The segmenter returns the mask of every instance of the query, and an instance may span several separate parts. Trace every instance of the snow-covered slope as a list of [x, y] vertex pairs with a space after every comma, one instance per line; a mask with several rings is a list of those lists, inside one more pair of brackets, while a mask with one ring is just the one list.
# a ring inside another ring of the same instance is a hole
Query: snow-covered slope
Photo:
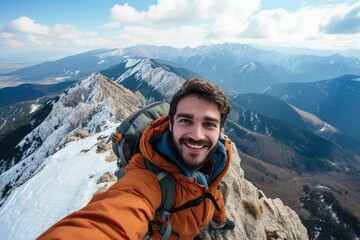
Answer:
[[[13, 191], [0, 209], [0, 239], [34, 239], [58, 220], [72, 212], [82, 207], [89, 201], [96, 190], [106, 183], [96, 184], [97, 181], [106, 171], [113, 172], [116, 167], [116, 161], [110, 162], [104, 161], [109, 152], [96, 154], [97, 138], [101, 136], [108, 136], [114, 129], [116, 125], [110, 122], [106, 122], [103, 126], [107, 130], [76, 141], [70, 142], [54, 154], [46, 158], [41, 165], [41, 171]], [[85, 149], [91, 149], [84, 153]]]
[[167, 66], [159, 65], [157, 66], [153, 60], [149, 59], [145, 59], [140, 61], [134, 65], [134, 67], [129, 68], [126, 72], [117, 79], [116, 82], [121, 83], [130, 76], [134, 75], [136, 80], [146, 82], [150, 86], [160, 93], [166, 100], [170, 101], [175, 92], [176, 92], [186, 80], [168, 69], [164, 68]]

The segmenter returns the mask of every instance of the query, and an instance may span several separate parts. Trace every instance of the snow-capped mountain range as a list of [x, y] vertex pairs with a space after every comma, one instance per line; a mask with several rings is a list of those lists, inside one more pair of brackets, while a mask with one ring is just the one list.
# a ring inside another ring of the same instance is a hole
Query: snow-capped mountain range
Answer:
[[161, 47], [145, 45], [136, 46], [120, 49], [101, 49], [72, 56], [51, 62], [47, 62], [18, 70], [14, 72], [5, 74], [6, 77], [10, 77], [20, 82], [45, 82], [57, 80], [58, 81], [70, 80], [83, 78], [96, 71], [101, 71], [129, 58], [151, 58], [161, 64], [168, 64], [175, 67], [185, 68], [196, 73], [204, 78], [219, 84], [222, 88], [227, 90], [231, 89], [233, 93], [238, 93], [257, 92], [264, 89], [263, 83], [256, 88], [252, 86], [248, 88], [243, 84], [233, 84], [227, 85], [229, 81], [240, 82], [244, 81], [253, 82], [249, 79], [243, 78], [243, 72], [236, 73], [236, 69], [238, 70], [246, 66], [251, 63], [256, 63], [259, 67], [249, 69], [255, 73], [248, 75], [253, 77], [260, 69], [263, 73], [262, 78], [266, 80], [266, 83], [283, 82], [307, 82], [332, 78], [347, 74], [360, 74], [360, 59], [335, 55], [324, 57], [308, 55], [288, 55], [273, 51], [262, 50], [242, 44], [235, 44], [227, 43], [225, 44], [220, 44], [200, 46], [195, 48], [185, 48]]

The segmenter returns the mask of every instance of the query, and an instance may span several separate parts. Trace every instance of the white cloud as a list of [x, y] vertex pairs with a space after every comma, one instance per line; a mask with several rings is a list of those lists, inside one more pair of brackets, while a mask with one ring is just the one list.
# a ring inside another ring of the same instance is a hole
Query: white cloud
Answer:
[[[127, 41], [137, 39], [140, 34], [150, 41], [145, 41], [143, 37], [143, 43], [150, 44], [154, 42], [158, 44], [162, 43], [166, 45], [175, 45], [174, 41], [182, 46], [186, 42], [188, 46], [203, 43], [210, 41], [216, 41], [220, 39], [224, 39], [224, 36], [236, 36], [246, 29], [248, 18], [260, 8], [260, 0], [247, 1], [243, 0], [176, 0], [172, 1], [164, 0], [159, 0], [156, 4], [152, 5], [145, 11], [138, 11], [128, 4], [120, 5], [116, 4], [111, 10], [110, 19], [113, 21], [103, 26], [106, 27], [118, 27], [113, 22], [118, 22], [123, 27], [122, 36], [118, 35], [118, 37], [127, 39]], [[196, 36], [190, 35], [186, 35], [185, 29], [189, 29], [190, 26], [198, 32], [190, 32]], [[143, 29], [140, 33], [131, 31], [129, 34], [130, 29]], [[160, 40], [159, 34], [162, 35], [165, 40]], [[173, 39], [171, 34], [178, 36]], [[194, 43], [189, 40], [194, 38]], [[181, 31], [181, 35], [179, 37], [179, 31]]]
[[190, 46], [194, 47], [204, 43], [206, 41], [206, 37], [208, 33], [207, 27], [205, 25], [201, 26], [187, 25], [186, 26], [172, 27], [164, 29], [157, 29], [149, 27], [135, 26], [128, 26], [124, 28], [122, 33], [113, 39], [118, 43], [117, 47], [123, 47], [128, 46], [130, 42], [132, 45], [139, 44], [143, 44], [162, 45], [170, 45], [176, 47], [183, 47]]
[[164, 24], [180, 22], [184, 22], [188, 21], [197, 17], [196, 13], [196, 9], [190, 7], [193, 3], [192, 1], [182, 0], [169, 1], [165, 0], [159, 0], [157, 5], [151, 5], [147, 13], [146, 11], [146, 16], [147, 20], [153, 23], [158, 24]]
[[114, 6], [111, 10], [111, 19], [115, 22], [120, 22], [129, 23], [136, 22], [140, 22], [142, 21], [144, 17], [144, 13], [140, 12], [138, 12], [132, 7], [125, 3], [124, 5], [120, 5], [116, 4]]
[[[74, 48], [80, 47], [90, 49], [102, 47], [124, 47], [139, 44], [167, 45], [176, 47], [195, 46], [205, 44], [226, 42], [235, 42], [316, 48], [345, 49], [351, 47], [360, 47], [359, 37], [360, 39], [360, 22], [359, 17], [360, 1], [351, 6], [345, 4], [312, 6], [305, 2], [301, 8], [291, 12], [284, 9], [261, 10], [261, 0], [158, 0], [155, 4], [151, 5], [145, 10], [139, 11], [129, 4], [115, 4], [110, 11], [109, 22], [96, 27], [98, 31], [83, 31], [74, 25], [58, 24], [51, 26], [43, 25], [28, 17], [21, 17], [0, 26], [0, 35], [3, 45], [17, 47], [48, 46]], [[4, 39], [9, 39], [5, 44]]]
[[[325, 25], [336, 16], [345, 12], [349, 12], [349, 6], [342, 4], [336, 5], [310, 6], [304, 6], [298, 10], [293, 12], [289, 12], [284, 9], [280, 9], [259, 11], [259, 12], [250, 17], [245, 31], [244, 31], [238, 36], [250, 42], [264, 44], [270, 44], [286, 46], [303, 47], [307, 47], [321, 49], [343, 49], [350, 48], [344, 43], [357, 42], [355, 35], [351, 41], [349, 37], [347, 41], [342, 41], [344, 38], [335, 37], [331, 36], [322, 30], [324, 25]], [[359, 38], [359, 30], [357, 33]]]
[[25, 46], [23, 42], [13, 39], [6, 39], [3, 41], [1, 42], [6, 46], [10, 47], [11, 48], [20, 49], [24, 47]]
[[0, 35], [2, 38], [11, 38], [13, 35], [9, 33], [5, 32], [1, 32]]
[[126, 3], [122, 5], [115, 4], [111, 11], [110, 19], [114, 22], [127, 23], [137, 23], [142, 25], [153, 24], [163, 24], [167, 25], [173, 23], [181, 23], [186, 24], [190, 22], [213, 21], [218, 21], [230, 24], [233, 22], [244, 21], [260, 7], [260, 0], [247, 1], [245, 0], [175, 0], [171, 1], [165, 0], [158, 0], [157, 4], [153, 5], [150, 5], [147, 11], [138, 11]]
[[86, 32], [85, 35], [87, 37], [95, 37], [99, 36], [99, 33], [97, 32]]
[[327, 33], [332, 34], [355, 34], [360, 32], [360, 1], [349, 7], [343, 7], [341, 12], [340, 10], [336, 15], [332, 15], [328, 22], [324, 25], [322, 26], [321, 30], [322, 30]]
[[20, 17], [16, 19], [11, 21], [3, 27], [8, 31], [11, 32], [25, 33], [28, 34], [38, 34], [45, 35], [49, 33], [49, 29], [47, 26], [36, 23], [33, 19], [26, 17]]
[[[108, 24], [114, 26], [115, 21], [119, 23], [121, 33], [117, 35], [116, 39], [122, 39], [122, 44], [141, 44], [169, 45], [177, 47], [229, 41], [236, 42], [280, 45], [287, 46], [320, 48], [328, 47], [345, 48], [345, 41], [341, 43], [322, 31], [321, 27], [328, 23], [330, 19], [334, 16], [348, 12], [356, 7], [351, 8], [345, 4], [312, 6], [306, 3], [299, 10], [290, 12], [284, 9], [260, 10], [260, 0], [253, 1], [237, 0], [177, 0], [171, 1], [159, 0], [156, 4], [152, 5], [145, 11], [138, 11], [128, 4], [113, 6], [111, 13], [112, 22]], [[183, 31], [192, 27], [193, 31]], [[356, 16], [353, 9], [351, 17]], [[349, 38], [346, 42], [356, 41]]]
[[53, 45], [53, 42], [46, 39], [44, 39], [41, 37], [33, 35], [26, 35], [27, 40], [31, 43], [35, 45], [42, 46], [49, 46]]
[[53, 33], [58, 37], [62, 39], [76, 39], [80, 38], [83, 34], [82, 32], [78, 30], [75, 26], [69, 25], [56, 24], [53, 29]]
[[107, 29], [111, 29], [119, 27], [120, 24], [117, 22], [110, 22], [105, 24], [101, 27]]

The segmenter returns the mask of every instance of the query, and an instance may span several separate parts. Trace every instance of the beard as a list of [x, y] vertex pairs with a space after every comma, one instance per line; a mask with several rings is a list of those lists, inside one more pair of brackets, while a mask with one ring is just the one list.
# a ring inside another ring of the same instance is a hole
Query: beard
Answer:
[[[175, 144], [176, 149], [181, 157], [183, 163], [186, 168], [187, 169], [191, 171], [195, 171], [202, 167], [210, 155], [215, 151], [216, 147], [211, 141], [204, 140], [196, 141], [191, 138], [187, 137], [181, 137], [177, 143], [175, 140], [173, 135], [173, 140]], [[184, 150], [181, 149], [181, 146], [186, 144], [195, 145], [202, 145], [203, 147], [208, 149], [208, 153], [201, 159], [197, 159], [199, 154], [195, 153], [189, 153], [185, 155]]]

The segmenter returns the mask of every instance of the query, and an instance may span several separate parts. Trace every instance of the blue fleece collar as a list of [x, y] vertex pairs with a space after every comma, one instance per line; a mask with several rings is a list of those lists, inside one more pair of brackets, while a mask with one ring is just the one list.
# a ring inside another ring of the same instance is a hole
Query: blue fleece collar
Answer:
[[[208, 176], [201, 173], [202, 172], [188, 170], [181, 159], [181, 157], [176, 148], [172, 138], [171, 132], [167, 129], [165, 132], [155, 137], [150, 141], [155, 151], [162, 155], [165, 159], [174, 163], [179, 167], [185, 176], [195, 179], [198, 183], [208, 187], [207, 180], [208, 180]], [[225, 139], [219, 138], [216, 149], [211, 155], [211, 156], [215, 161], [214, 171], [210, 180], [210, 183], [215, 180], [217, 176], [221, 173], [225, 166], [227, 158], [226, 153], [225, 144]]]

